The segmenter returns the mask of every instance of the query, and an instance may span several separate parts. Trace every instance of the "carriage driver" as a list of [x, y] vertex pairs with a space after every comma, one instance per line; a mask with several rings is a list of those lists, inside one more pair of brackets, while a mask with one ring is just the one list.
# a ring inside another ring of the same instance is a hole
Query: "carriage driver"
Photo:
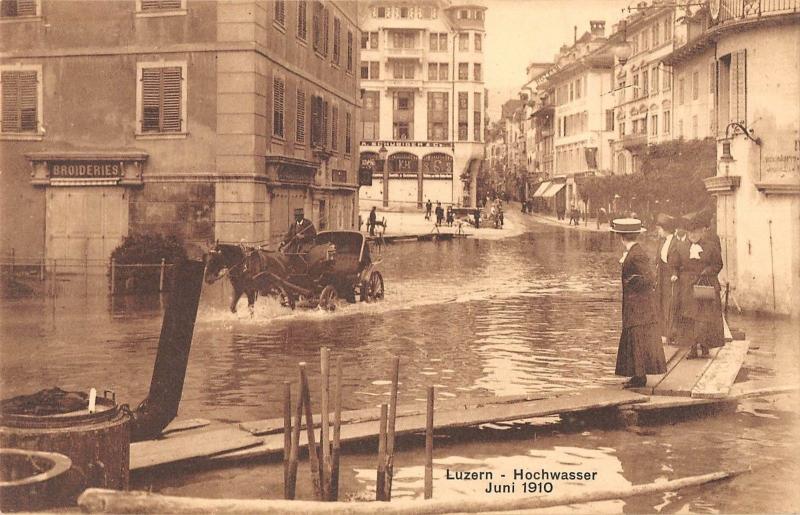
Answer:
[[296, 253], [306, 251], [316, 235], [316, 231], [312, 222], [308, 219], [304, 217], [304, 211], [302, 208], [294, 209], [295, 223], [291, 225], [284, 239], [280, 246], [284, 253]]

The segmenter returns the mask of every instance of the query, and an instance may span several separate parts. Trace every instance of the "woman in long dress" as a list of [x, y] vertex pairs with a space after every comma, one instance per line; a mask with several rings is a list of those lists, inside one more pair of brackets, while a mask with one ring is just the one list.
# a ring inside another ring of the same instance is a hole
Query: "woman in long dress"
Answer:
[[617, 219], [612, 222], [610, 230], [619, 234], [626, 250], [621, 258], [623, 295], [622, 304], [622, 330], [620, 338], [615, 371], [616, 375], [632, 377], [623, 386], [627, 388], [646, 386], [647, 374], [661, 374], [666, 372], [666, 362], [658, 328], [657, 305], [654, 288], [655, 278], [650, 260], [642, 247], [637, 242], [638, 235], [644, 231], [638, 219]]
[[[677, 268], [679, 277], [681, 328], [678, 337], [678, 345], [692, 347], [686, 359], [698, 358], [698, 348], [703, 357], [709, 356], [709, 348], [724, 346], [724, 334], [720, 293], [721, 286], [717, 277], [723, 266], [720, 248], [714, 235], [709, 234], [706, 221], [695, 218], [689, 222], [687, 242], [679, 248]], [[706, 299], [696, 298], [694, 291], [694, 285], [713, 287], [713, 295]]]

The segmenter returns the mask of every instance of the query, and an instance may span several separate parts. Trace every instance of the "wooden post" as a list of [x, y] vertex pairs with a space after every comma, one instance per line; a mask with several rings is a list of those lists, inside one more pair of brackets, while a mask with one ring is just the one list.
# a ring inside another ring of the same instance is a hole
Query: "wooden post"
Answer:
[[284, 447], [284, 497], [288, 499], [289, 493], [289, 478], [290, 460], [292, 441], [291, 435], [292, 431], [291, 414], [291, 387], [289, 381], [284, 381]]
[[116, 269], [115, 258], [112, 258], [111, 261], [110, 284], [110, 290], [112, 295], [116, 294], [115, 293], [115, 281]]
[[40, 268], [39, 275], [40, 281], [44, 281], [45, 279], [45, 258], [43, 255], [40, 261]]
[[342, 385], [342, 359], [340, 355], [336, 361], [336, 380], [334, 398], [334, 417], [333, 442], [331, 456], [331, 466], [330, 479], [329, 500], [334, 501], [338, 500], [339, 465], [340, 455], [341, 417]]
[[315, 494], [318, 499], [322, 501], [322, 482], [320, 462], [318, 457], [314, 431], [314, 426], [309, 387], [305, 369], [306, 363], [300, 363], [300, 373], [302, 388], [307, 434], [309, 459], [312, 477], [312, 482]]
[[377, 470], [376, 493], [376, 501], [384, 501], [386, 472], [385, 470], [386, 460], [386, 447], [387, 411], [387, 404], [381, 404], [379, 435], [378, 460]]
[[330, 470], [331, 462], [330, 458], [329, 433], [329, 377], [330, 373], [329, 368], [329, 349], [323, 346], [320, 350], [321, 382], [321, 412], [320, 461], [323, 471], [322, 478], [323, 500], [328, 500], [329, 484], [324, 479], [330, 477]]
[[295, 413], [295, 423], [292, 429], [292, 434], [287, 482], [287, 487], [285, 490], [285, 495], [288, 500], [293, 500], [295, 496], [299, 454], [299, 441], [301, 430], [302, 420], [304, 405], [304, 396], [302, 378], [299, 374], [299, 385], [298, 400]]
[[165, 258], [161, 259], [160, 271], [159, 288], [159, 292], [163, 292], [164, 290], [165, 274]]
[[395, 438], [395, 431], [397, 407], [398, 395], [399, 371], [399, 356], [395, 356], [393, 361], [391, 393], [390, 400], [391, 403], [389, 409], [387, 433], [387, 460], [386, 469], [385, 492], [384, 497], [386, 501], [391, 501], [391, 493], [393, 473], [393, 465]]
[[433, 483], [432, 479], [433, 459], [433, 439], [434, 417], [434, 387], [430, 386], [427, 390], [427, 409], [426, 428], [425, 451], [424, 493], [424, 499], [432, 499], [432, 493]]

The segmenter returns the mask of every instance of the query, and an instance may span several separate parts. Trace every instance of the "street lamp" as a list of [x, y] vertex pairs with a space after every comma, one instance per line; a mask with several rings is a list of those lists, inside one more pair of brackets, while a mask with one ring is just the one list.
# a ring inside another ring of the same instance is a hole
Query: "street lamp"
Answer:
[[387, 162], [386, 164], [387, 159], [388, 151], [384, 144], [382, 145], [378, 153], [378, 162], [382, 172], [383, 172], [383, 206], [386, 207], [388, 206], [389, 194], [389, 189], [388, 180], [389, 176]]
[[621, 20], [620, 23], [623, 35], [622, 41], [613, 47], [612, 51], [621, 66], [624, 66], [632, 55], [633, 51], [631, 44], [627, 40], [626, 34], [627, 24], [626, 20]]

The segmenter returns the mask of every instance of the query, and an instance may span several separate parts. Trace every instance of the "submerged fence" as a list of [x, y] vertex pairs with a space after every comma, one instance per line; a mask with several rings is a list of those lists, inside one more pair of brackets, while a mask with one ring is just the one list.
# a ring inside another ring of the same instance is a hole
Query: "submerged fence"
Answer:
[[113, 295], [118, 294], [160, 292], [168, 291], [171, 287], [174, 266], [162, 258], [160, 263], [152, 264], [124, 264], [116, 263], [115, 259], [63, 258], [48, 258], [44, 256], [18, 256], [12, 248], [12, 251], [0, 257], [0, 275], [3, 279], [3, 287], [10, 287], [20, 283], [30, 286], [35, 282], [45, 283], [49, 281], [49, 287], [43, 289], [42, 293], [49, 295], [57, 295], [56, 281], [59, 276], [83, 276], [88, 280], [89, 276], [106, 276], [108, 292]]

